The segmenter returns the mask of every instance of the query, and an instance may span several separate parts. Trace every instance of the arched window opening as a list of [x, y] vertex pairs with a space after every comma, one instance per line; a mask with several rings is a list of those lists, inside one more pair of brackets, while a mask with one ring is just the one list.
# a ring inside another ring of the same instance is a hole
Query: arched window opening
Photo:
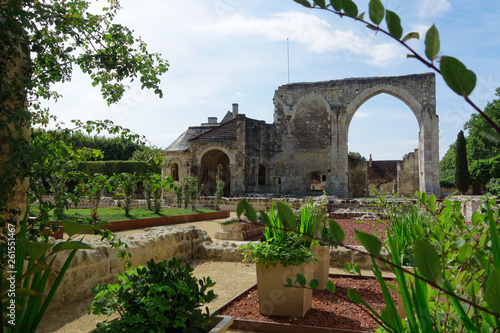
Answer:
[[258, 185], [267, 185], [267, 169], [266, 165], [262, 164], [259, 166], [258, 179]]
[[171, 175], [173, 179], [173, 181], [179, 181], [179, 170], [178, 165], [177, 163], [173, 163], [171, 166]]

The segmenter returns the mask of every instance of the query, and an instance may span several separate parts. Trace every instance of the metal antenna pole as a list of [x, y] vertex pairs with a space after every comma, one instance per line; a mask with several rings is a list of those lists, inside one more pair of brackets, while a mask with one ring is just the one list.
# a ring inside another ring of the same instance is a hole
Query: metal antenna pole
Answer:
[[289, 54], [289, 38], [287, 38], [287, 57], [288, 73], [288, 83], [290, 83], [290, 71]]

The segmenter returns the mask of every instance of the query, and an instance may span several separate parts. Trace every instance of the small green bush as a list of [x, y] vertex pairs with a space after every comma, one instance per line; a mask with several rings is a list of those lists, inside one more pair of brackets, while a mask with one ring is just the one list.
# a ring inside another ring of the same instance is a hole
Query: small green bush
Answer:
[[100, 284], [92, 291], [96, 294], [88, 313], [99, 315], [103, 314], [110, 315], [116, 312], [120, 314], [120, 319], [109, 322], [102, 322], [98, 324], [98, 332], [128, 332], [143, 333], [156, 332], [189, 333], [208, 332], [204, 327], [211, 321], [211, 316], [207, 307], [204, 312], [200, 308], [203, 303], [207, 303], [215, 299], [217, 295], [212, 290], [207, 290], [215, 285], [208, 277], [198, 280], [192, 276], [193, 268], [188, 264], [183, 266], [180, 259], [174, 258], [170, 261], [155, 262], [151, 260], [147, 263], [147, 267], [142, 266], [119, 275], [120, 284]]

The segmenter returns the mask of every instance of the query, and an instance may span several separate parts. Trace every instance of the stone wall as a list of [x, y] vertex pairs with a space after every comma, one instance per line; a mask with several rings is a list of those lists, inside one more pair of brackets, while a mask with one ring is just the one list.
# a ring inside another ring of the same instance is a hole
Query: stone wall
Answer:
[[400, 195], [409, 196], [415, 194], [419, 189], [419, 165], [418, 167], [419, 160], [418, 155], [419, 153], [417, 148], [414, 152], [406, 154], [401, 162], [398, 163], [398, 169], [397, 190]]
[[[96, 287], [100, 283], [117, 283], [117, 273], [124, 271], [124, 260], [118, 257], [118, 249], [112, 249], [105, 243], [94, 236], [86, 236], [84, 241], [91, 244], [94, 248], [93, 250], [79, 250], [76, 255], [62, 281], [54, 298], [53, 306], [55, 306], [93, 295], [90, 289]], [[144, 232], [125, 235], [121, 238], [128, 246], [128, 251], [132, 254], [131, 261], [134, 266], [144, 265], [151, 259], [157, 261], [168, 260], [174, 257], [187, 261], [197, 256], [202, 243], [212, 241], [206, 232], [192, 226], [188, 227], [166, 226], [166, 227], [145, 228]], [[69, 254], [69, 250], [59, 254], [54, 265], [56, 272], [60, 269]], [[50, 285], [55, 280], [53, 275]]]
[[361, 155], [356, 155], [352, 156], [349, 156], [349, 197], [364, 197], [368, 196], [367, 163], [361, 159]]

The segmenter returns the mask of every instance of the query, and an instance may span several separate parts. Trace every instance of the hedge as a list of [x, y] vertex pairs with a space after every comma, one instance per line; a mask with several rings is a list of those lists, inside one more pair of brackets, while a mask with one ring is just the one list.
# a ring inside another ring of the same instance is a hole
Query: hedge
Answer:
[[160, 168], [156, 166], [152, 166], [146, 162], [142, 161], [92, 161], [90, 162], [83, 162], [79, 164], [79, 170], [86, 173], [91, 175], [93, 174], [100, 173], [108, 176], [112, 176], [114, 174], [128, 173], [132, 174], [134, 173], [138, 176], [145, 176], [149, 172], [154, 172], [159, 173], [161, 172]]

